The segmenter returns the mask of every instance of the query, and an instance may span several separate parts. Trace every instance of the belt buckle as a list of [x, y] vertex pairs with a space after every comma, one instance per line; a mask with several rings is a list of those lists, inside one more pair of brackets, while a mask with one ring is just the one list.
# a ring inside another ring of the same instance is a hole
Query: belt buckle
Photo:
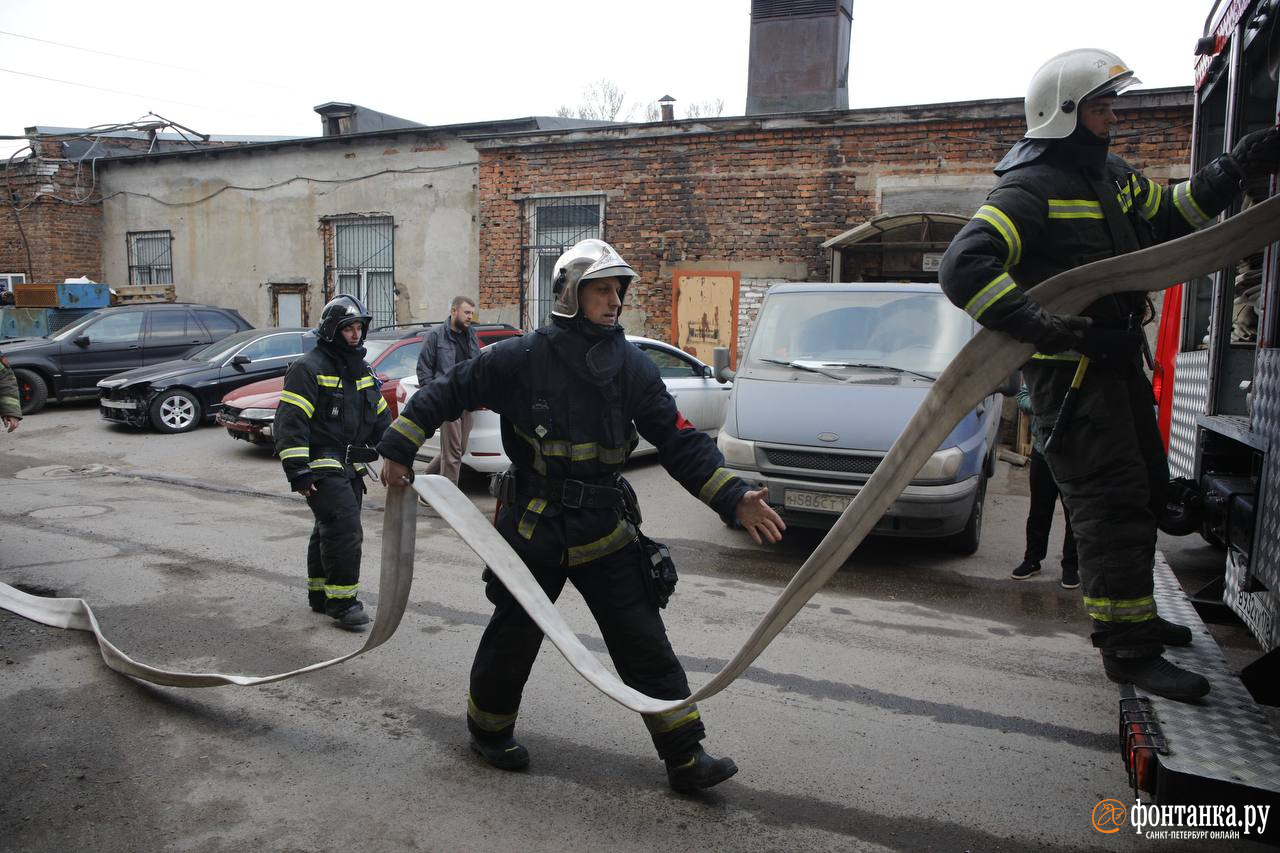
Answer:
[[[562, 505], [571, 508], [581, 508], [583, 500], [585, 496], [585, 485], [582, 481], [574, 480], [565, 480], [562, 490], [561, 501]], [[575, 498], [570, 499], [570, 486], [576, 486], [577, 494]]]

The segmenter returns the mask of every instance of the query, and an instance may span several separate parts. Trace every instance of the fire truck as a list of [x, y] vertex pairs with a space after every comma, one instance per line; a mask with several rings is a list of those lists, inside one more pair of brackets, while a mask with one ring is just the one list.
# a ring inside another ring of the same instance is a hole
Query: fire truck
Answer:
[[[1163, 616], [1202, 629], [1204, 621], [1238, 618], [1258, 641], [1258, 657], [1243, 668], [1229, 667], [1219, 647], [1200, 629], [1191, 647], [1166, 651], [1170, 659], [1209, 678], [1213, 691], [1198, 705], [1141, 696], [1126, 685], [1121, 698], [1121, 747], [1132, 785], [1156, 803], [1280, 804], [1280, 736], [1277, 732], [1280, 706], [1280, 243], [1216, 273], [1180, 284], [1165, 293], [1157, 341], [1154, 377], [1160, 425], [1167, 443], [1171, 475], [1192, 483], [1184, 509], [1221, 558], [1221, 575], [1205, 588], [1183, 591], [1162, 557], [1156, 559], [1156, 602]], [[1280, 57], [1280, 0], [1216, 0], [1196, 47], [1192, 172], [1233, 146], [1241, 136], [1277, 122]], [[1251, 185], [1227, 216], [1277, 192], [1275, 177]]]

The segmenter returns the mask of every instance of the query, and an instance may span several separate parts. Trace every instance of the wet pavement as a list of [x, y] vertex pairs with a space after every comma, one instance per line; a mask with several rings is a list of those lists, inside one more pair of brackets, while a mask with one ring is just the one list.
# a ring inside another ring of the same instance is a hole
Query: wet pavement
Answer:
[[[389, 644], [337, 667], [261, 687], [182, 690], [138, 683], [106, 669], [89, 634], [48, 628], [0, 611], [0, 833], [5, 849], [367, 850], [971, 850], [1140, 849], [1151, 845], [1131, 832], [1100, 838], [1090, 814], [1102, 798], [1132, 801], [1114, 739], [1117, 694], [1090, 647], [1078, 592], [1058, 588], [1054, 560], [1031, 582], [1007, 580], [1021, 556], [1026, 472], [1002, 463], [990, 489], [982, 549], [965, 559], [925, 541], [867, 541], [738, 681], [702, 705], [712, 753], [734, 755], [742, 772], [710, 792], [692, 798], [671, 793], [639, 719], [589, 688], [546, 643], [526, 692], [518, 732], [534, 758], [527, 773], [491, 770], [468, 751], [463, 720], [471, 655], [488, 616], [477, 559], [428, 508], [420, 511], [415, 584], [406, 618]], [[106, 424], [90, 404], [52, 405], [0, 440], [0, 582], [88, 600], [108, 637], [128, 655], [163, 668], [265, 675], [336, 656], [362, 643], [305, 607], [303, 556], [312, 518], [269, 455], [212, 427], [172, 437]], [[678, 488], [655, 461], [644, 461], [629, 470], [645, 510], [647, 533], [671, 546], [682, 580], [665, 617], [672, 643], [696, 685], [724, 665], [819, 540], [813, 531], [792, 530], [779, 546], [756, 546]], [[367, 499], [363, 597], [376, 612], [382, 489], [372, 486]], [[560, 606], [589, 648], [606, 655], [599, 631], [572, 589]], [[493, 510], [482, 477], [461, 484], [482, 510]], [[1186, 545], [1189, 566], [1208, 550]]]

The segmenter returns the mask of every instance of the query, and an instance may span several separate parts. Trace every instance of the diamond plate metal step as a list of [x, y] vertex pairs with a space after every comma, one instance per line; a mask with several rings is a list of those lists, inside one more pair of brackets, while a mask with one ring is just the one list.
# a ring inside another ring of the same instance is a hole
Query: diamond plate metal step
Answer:
[[[1191, 628], [1195, 640], [1189, 647], [1165, 649], [1166, 658], [1181, 666], [1206, 676], [1212, 687], [1210, 694], [1195, 704], [1144, 695], [1129, 684], [1121, 686], [1121, 746], [1132, 783], [1139, 784], [1158, 802], [1173, 804], [1235, 801], [1241, 803], [1280, 803], [1280, 734], [1234, 672], [1181, 587], [1163, 555], [1157, 552], [1155, 566], [1155, 598], [1162, 617]], [[1129, 749], [1136, 746], [1132, 759]]]

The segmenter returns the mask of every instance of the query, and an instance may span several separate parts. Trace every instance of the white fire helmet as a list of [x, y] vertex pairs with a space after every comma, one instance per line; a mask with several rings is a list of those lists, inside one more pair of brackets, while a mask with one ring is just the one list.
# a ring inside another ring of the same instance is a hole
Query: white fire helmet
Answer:
[[572, 318], [579, 313], [578, 291], [582, 282], [593, 279], [616, 277], [622, 278], [619, 298], [625, 298], [626, 289], [638, 276], [634, 269], [606, 242], [596, 239], [588, 239], [579, 242], [562, 254], [557, 260], [553, 269], [553, 302], [551, 312], [554, 316]]
[[1087, 99], [1104, 95], [1116, 95], [1130, 86], [1141, 82], [1130, 68], [1115, 54], [1100, 49], [1087, 48], [1068, 51], [1057, 55], [1040, 67], [1031, 80], [1024, 104], [1027, 126], [1026, 137], [1037, 139], [1065, 138], [1071, 136], [1077, 126], [1078, 107]]

